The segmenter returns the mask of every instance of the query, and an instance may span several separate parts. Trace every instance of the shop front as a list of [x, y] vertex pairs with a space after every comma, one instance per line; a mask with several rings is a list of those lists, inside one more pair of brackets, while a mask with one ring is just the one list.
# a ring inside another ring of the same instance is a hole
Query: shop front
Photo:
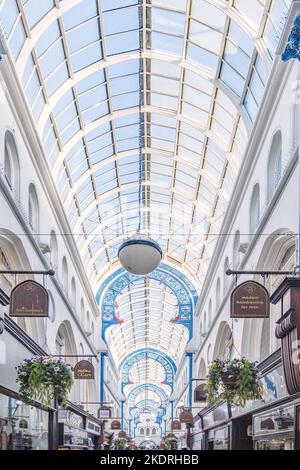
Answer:
[[85, 420], [83, 416], [74, 412], [70, 410], [58, 410], [58, 440], [59, 450], [88, 450], [91, 444], [89, 441], [89, 437], [85, 425]]
[[4, 322], [4, 330], [0, 336], [1, 355], [0, 362], [0, 450], [45, 450], [55, 448], [54, 430], [55, 424], [55, 408], [45, 408], [38, 403], [34, 403], [30, 406], [24, 403], [18, 394], [18, 389], [16, 368], [24, 359], [36, 355], [43, 355], [46, 353], [10, 318], [5, 315]]
[[35, 406], [30, 406], [25, 404], [17, 398], [1, 393], [0, 394], [0, 450], [47, 450], [49, 447], [49, 412]]

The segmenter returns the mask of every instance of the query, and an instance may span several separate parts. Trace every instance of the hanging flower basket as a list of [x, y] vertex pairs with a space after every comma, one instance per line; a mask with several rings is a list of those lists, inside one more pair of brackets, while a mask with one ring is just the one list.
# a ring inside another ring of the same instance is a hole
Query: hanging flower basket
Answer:
[[258, 372], [256, 363], [251, 362], [244, 358], [223, 361], [219, 360], [213, 361], [209, 368], [208, 380], [206, 386], [208, 402], [212, 405], [225, 401], [235, 405], [244, 407], [247, 400], [257, 400], [262, 398], [262, 387], [258, 377]]
[[123, 438], [117, 438], [119, 439], [115, 439], [114, 444], [115, 449], [117, 450], [121, 450], [125, 449], [125, 448], [127, 444], [127, 440]]
[[17, 368], [17, 381], [20, 385], [19, 393], [21, 398], [26, 404], [36, 400], [46, 406], [50, 406], [54, 398], [57, 398], [63, 408], [66, 404], [68, 395], [74, 382], [72, 368], [69, 364], [66, 364], [60, 359], [53, 358], [49, 356], [44, 357], [34, 357], [30, 359], [25, 359]]

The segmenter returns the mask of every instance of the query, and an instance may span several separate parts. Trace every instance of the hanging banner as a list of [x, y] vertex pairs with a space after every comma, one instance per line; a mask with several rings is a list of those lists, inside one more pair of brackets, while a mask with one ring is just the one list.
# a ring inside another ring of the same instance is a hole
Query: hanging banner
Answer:
[[104, 406], [98, 409], [98, 418], [102, 420], [112, 419], [111, 418], [111, 408]]
[[49, 296], [47, 290], [43, 286], [36, 282], [32, 280], [27, 280], [15, 286], [11, 293], [10, 302], [10, 313], [9, 311], [11, 317], [48, 317], [49, 301]]
[[81, 360], [75, 365], [74, 370], [74, 378], [78, 380], [87, 380], [94, 379], [94, 367], [92, 363], [90, 361], [86, 360]]
[[268, 291], [264, 286], [255, 281], [246, 281], [235, 288], [231, 295], [231, 310], [230, 314], [231, 318], [268, 318], [270, 311], [270, 300]]
[[111, 423], [111, 430], [121, 430], [121, 424], [119, 420], [113, 420]]
[[180, 422], [184, 424], [192, 424], [193, 422], [193, 416], [191, 412], [187, 410], [185, 410], [180, 413], [179, 418]]

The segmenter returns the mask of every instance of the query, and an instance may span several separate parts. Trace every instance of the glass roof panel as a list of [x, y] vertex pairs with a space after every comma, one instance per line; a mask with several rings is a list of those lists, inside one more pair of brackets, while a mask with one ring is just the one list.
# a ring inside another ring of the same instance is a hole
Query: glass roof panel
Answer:
[[[138, 225], [138, 199], [139, 151], [142, 155], [142, 233], [147, 233], [161, 243], [165, 259], [185, 272], [199, 289], [204, 279], [217, 238], [210, 235], [220, 229], [252, 129], [267, 86], [275, 53], [291, 0], [235, 0], [230, 2], [211, 0], [164, 0], [142, 1], [143, 9], [139, 10], [139, 0], [78, 0], [75, 4], [50, 0], [3, 0], [0, 5], [1, 28], [30, 109], [71, 227], [76, 231], [75, 239], [95, 291], [107, 273], [117, 265], [117, 250], [123, 240], [135, 233]], [[146, 279], [138, 284], [140, 291], [133, 291], [137, 286], [130, 286], [117, 302], [120, 316], [125, 322], [106, 330], [111, 351], [117, 364], [130, 352], [147, 345], [166, 352], [176, 361], [180, 360], [188, 339], [186, 328], [171, 321], [178, 309], [174, 296], [165, 286]], [[150, 365], [136, 366], [132, 374], [135, 381], [145, 381]], [[153, 368], [153, 383], [161, 379], [163, 375], [157, 363]]]

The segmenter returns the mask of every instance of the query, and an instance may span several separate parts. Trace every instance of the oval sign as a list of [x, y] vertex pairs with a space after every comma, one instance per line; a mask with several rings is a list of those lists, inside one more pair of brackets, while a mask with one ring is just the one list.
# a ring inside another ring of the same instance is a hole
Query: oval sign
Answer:
[[126, 439], [127, 437], [127, 435], [125, 431], [121, 431], [118, 433], [118, 437], [121, 438]]
[[32, 280], [27, 280], [14, 287], [11, 293], [10, 302], [10, 313], [9, 311], [11, 317], [48, 317], [49, 301], [49, 296], [47, 290], [43, 286], [36, 282]]
[[192, 424], [193, 422], [193, 416], [191, 412], [187, 410], [185, 410], [181, 412], [179, 418], [180, 422], [186, 424]]
[[246, 281], [235, 288], [231, 295], [231, 318], [268, 318], [270, 310], [270, 298], [267, 289], [262, 285], [255, 281]]
[[80, 380], [85, 380], [94, 379], [94, 367], [92, 363], [90, 361], [86, 360], [81, 360], [75, 365], [74, 370], [74, 378]]

